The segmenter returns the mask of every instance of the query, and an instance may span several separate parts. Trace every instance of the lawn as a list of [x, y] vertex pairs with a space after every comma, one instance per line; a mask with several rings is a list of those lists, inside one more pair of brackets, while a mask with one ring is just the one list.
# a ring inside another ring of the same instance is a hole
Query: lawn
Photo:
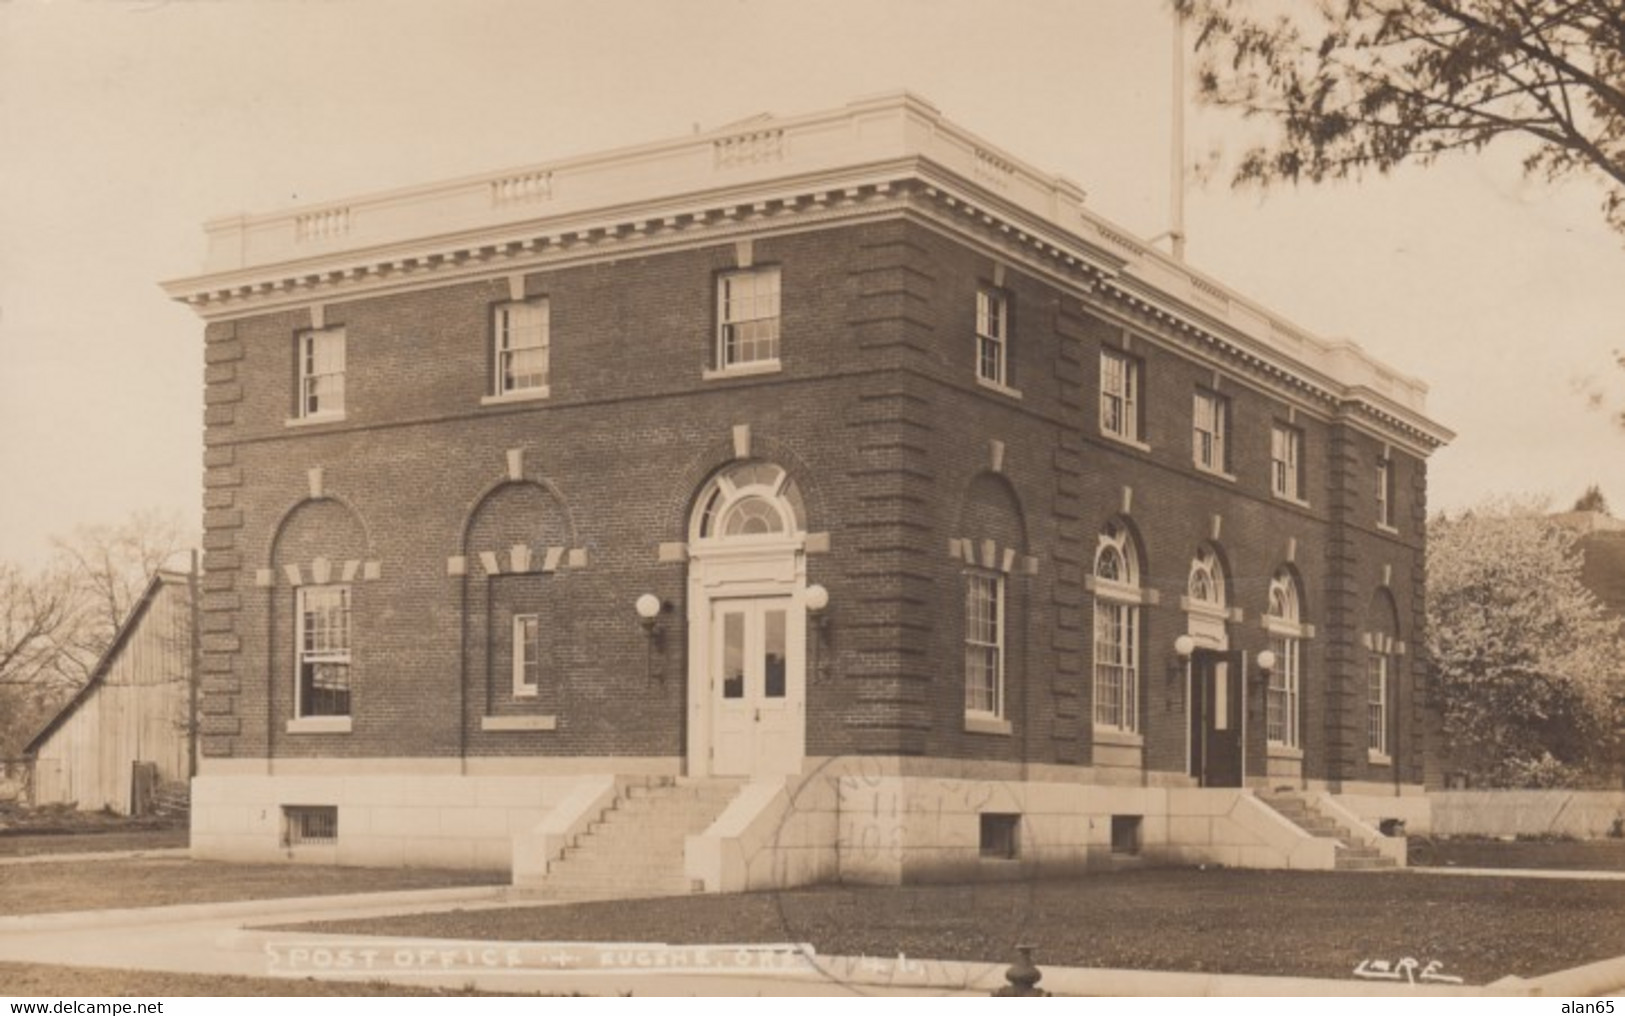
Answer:
[[1411, 872], [1365, 873], [1152, 869], [1037, 883], [886, 887], [826, 886], [795, 891], [428, 914], [304, 925], [300, 931], [516, 941], [627, 941], [671, 943], [808, 942], [821, 954], [1003, 962], [1017, 943], [1034, 944], [1038, 964], [1347, 978], [1362, 960], [1440, 962], [1443, 972], [1481, 985], [1511, 974], [1534, 976], [1625, 953], [1625, 883], [1458, 877]]
[[80, 811], [68, 806], [22, 807], [12, 803], [0, 803], [0, 857], [60, 853], [120, 851], [185, 847], [189, 841], [186, 816], [155, 816], [135, 818], [104, 812]]
[[1416, 865], [1479, 868], [1625, 871], [1625, 839], [1614, 839], [1583, 841], [1546, 840], [1504, 840], [1473, 838], [1438, 839], [1425, 842], [1412, 838], [1409, 863]]
[[186, 847], [190, 839], [186, 828], [158, 828], [154, 829], [116, 830], [62, 834], [10, 833], [0, 835], [0, 858], [50, 854], [122, 851], [140, 851]]
[[279, 864], [235, 864], [195, 861], [183, 858], [134, 858], [85, 864], [42, 861], [0, 868], [0, 916], [118, 907], [118, 908], [498, 884], [507, 883], [506, 873], [410, 868], [385, 869]]

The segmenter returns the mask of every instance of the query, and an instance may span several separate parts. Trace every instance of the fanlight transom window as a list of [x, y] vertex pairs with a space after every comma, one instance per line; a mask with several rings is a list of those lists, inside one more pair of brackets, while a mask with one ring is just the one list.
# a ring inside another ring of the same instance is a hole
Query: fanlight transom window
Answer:
[[728, 468], [713, 479], [701, 497], [694, 524], [694, 538], [706, 540], [744, 538], [784, 538], [805, 530], [805, 513], [802, 497], [794, 480], [780, 467], [766, 462], [746, 462]]
[[1187, 594], [1192, 604], [1215, 609], [1223, 609], [1226, 601], [1223, 567], [1212, 547], [1205, 546], [1199, 549], [1191, 564]]
[[1270, 584], [1268, 595], [1268, 616], [1281, 621], [1297, 624], [1301, 621], [1301, 607], [1296, 583], [1290, 573], [1283, 570], [1276, 573]]
[[1117, 521], [1109, 524], [1100, 535], [1096, 553], [1094, 574], [1098, 581], [1123, 587], [1139, 587], [1138, 555], [1128, 528]]

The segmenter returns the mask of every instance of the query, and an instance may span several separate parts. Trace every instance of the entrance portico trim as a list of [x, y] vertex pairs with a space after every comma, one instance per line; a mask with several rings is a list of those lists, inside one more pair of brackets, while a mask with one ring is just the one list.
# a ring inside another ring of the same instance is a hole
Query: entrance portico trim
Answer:
[[806, 720], [807, 546], [805, 513], [795, 483], [781, 467], [759, 460], [735, 462], [712, 477], [695, 503], [688, 546], [688, 668], [686, 770], [690, 776], [779, 776], [800, 773], [804, 761]]

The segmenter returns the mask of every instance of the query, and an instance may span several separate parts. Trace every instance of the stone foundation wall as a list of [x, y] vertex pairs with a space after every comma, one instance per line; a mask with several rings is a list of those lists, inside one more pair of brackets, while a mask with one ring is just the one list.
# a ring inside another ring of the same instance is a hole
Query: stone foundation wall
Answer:
[[1429, 795], [1432, 807], [1432, 831], [1438, 835], [1523, 836], [1555, 836], [1592, 839], [1608, 837], [1618, 822], [1625, 826], [1625, 791], [1505, 790], [1439, 792]]
[[[363, 866], [423, 866], [500, 871], [511, 870], [515, 835], [528, 833], [587, 776], [344, 775], [199, 776], [193, 783], [191, 818], [191, 855], [198, 859], [238, 861], [276, 861]], [[337, 835], [332, 843], [289, 844], [286, 807], [337, 807]]]

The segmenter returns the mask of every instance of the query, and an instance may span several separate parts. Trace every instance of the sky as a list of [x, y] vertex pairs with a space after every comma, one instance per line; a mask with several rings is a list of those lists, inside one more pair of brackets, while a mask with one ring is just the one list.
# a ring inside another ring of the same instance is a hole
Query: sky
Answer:
[[[1169, 228], [1172, 32], [1166, 7], [1155, 0], [594, 0], [388, 0], [153, 2], [0, 0], [0, 562], [43, 563], [53, 536], [148, 509], [174, 510], [195, 527], [201, 519], [202, 322], [157, 287], [202, 269], [204, 220], [515, 166], [685, 134], [764, 112], [786, 115], [839, 107], [855, 98], [909, 88], [955, 121], [1037, 167], [1078, 181], [1094, 210], [1144, 238]], [[1430, 461], [1430, 506], [1455, 512], [1500, 494], [1544, 496], [1563, 509], [1592, 482], [1625, 509], [1625, 433], [1610, 418], [1625, 407], [1625, 376], [1610, 353], [1625, 346], [1625, 238], [1603, 225], [1600, 188], [1583, 181], [1557, 186], [1523, 179], [1515, 145], [1388, 178], [1303, 190], [1233, 192], [1222, 174], [1186, 189], [1187, 261], [1321, 336], [1352, 338], [1387, 364], [1430, 383], [1428, 414], [1460, 435]], [[1191, 109], [1186, 119], [1189, 160], [1237, 151], [1253, 129], [1224, 114]]]

